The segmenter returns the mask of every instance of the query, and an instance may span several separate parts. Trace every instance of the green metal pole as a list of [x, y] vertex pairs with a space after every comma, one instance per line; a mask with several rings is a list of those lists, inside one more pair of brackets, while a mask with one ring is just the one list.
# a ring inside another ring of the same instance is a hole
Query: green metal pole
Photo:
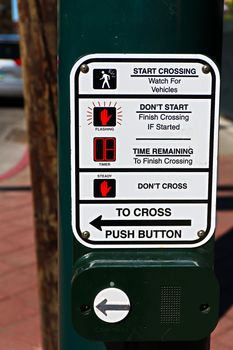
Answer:
[[210, 340], [209, 338], [201, 341], [193, 342], [180, 342], [158, 343], [154, 342], [142, 343], [127, 343], [121, 344], [117, 343], [113, 344], [106, 344], [107, 348], [107, 350], [188, 350], [209, 350], [210, 348]]
[[[209, 341], [198, 342], [194, 344], [176, 343], [165, 344], [151, 343], [118, 343], [106, 345], [102, 342], [90, 341], [79, 336], [72, 323], [72, 309], [71, 286], [74, 266], [79, 257], [90, 252], [77, 243], [73, 235], [71, 225], [71, 185], [69, 176], [71, 167], [70, 158], [70, 102], [69, 81], [71, 69], [77, 60], [82, 56], [94, 53], [157, 53], [202, 54], [212, 58], [220, 68], [221, 56], [222, 22], [223, 0], [93, 0], [59, 0], [59, 77], [60, 95], [59, 112], [59, 163], [60, 240], [59, 250], [60, 260], [60, 350], [107, 350], [172, 349], [188, 349], [207, 350]], [[195, 253], [202, 255], [208, 267], [213, 268], [213, 253], [214, 239], [200, 248], [195, 249]], [[179, 251], [173, 250], [173, 254], [179, 254]], [[153, 249], [150, 254], [154, 254]]]

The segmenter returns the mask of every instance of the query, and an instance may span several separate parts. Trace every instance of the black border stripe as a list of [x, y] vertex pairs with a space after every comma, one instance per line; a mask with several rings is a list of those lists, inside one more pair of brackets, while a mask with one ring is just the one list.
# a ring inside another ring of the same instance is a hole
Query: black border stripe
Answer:
[[157, 94], [152, 95], [144, 94], [146, 95], [138, 94], [129, 94], [131, 95], [125, 94], [118, 94], [120, 95], [114, 94], [80, 94], [78, 95], [80, 99], [130, 99], [211, 99], [211, 95], [174, 95], [166, 94], [161, 95]]
[[137, 168], [137, 170], [134, 169], [136, 168], [103, 168], [99, 169], [93, 168], [81, 168], [80, 167], [79, 172], [94, 172], [98, 173], [109, 172], [139, 172], [137, 173], [148, 172], [158, 173], [167, 172], [175, 172], [179, 173], [194, 172], [192, 173], [201, 172], [209, 172], [210, 169], [208, 168], [191, 168], [193, 169], [187, 168], [182, 168], [184, 169], [176, 168], [172, 168], [174, 169], [169, 168], [165, 169], [167, 168]]
[[84, 200], [80, 199], [79, 202], [81, 204], [117, 204], [123, 203], [132, 204], [138, 204], [142, 203], [145, 204], [145, 202], [149, 204], [197, 204], [208, 204], [208, 200], [200, 200], [194, 199], [184, 200], [186, 199], [176, 200], [171, 199], [167, 200], [163, 199], [164, 200], [154, 200], [150, 199], [142, 200], [144, 199], [126, 200], [121, 199], [117, 200], [110, 199], [108, 200], [104, 199], [98, 200], [92, 199], [94, 200]]

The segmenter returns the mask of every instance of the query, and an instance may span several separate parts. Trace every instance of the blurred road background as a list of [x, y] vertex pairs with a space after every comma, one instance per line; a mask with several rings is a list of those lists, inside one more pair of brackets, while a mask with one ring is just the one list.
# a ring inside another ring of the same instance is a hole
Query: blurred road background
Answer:
[[232, 84], [233, 80], [233, 19], [230, 20], [224, 22], [224, 28], [223, 45], [222, 68], [222, 78], [221, 95], [222, 105], [221, 109], [223, 115], [226, 115], [233, 119], [233, 88]]

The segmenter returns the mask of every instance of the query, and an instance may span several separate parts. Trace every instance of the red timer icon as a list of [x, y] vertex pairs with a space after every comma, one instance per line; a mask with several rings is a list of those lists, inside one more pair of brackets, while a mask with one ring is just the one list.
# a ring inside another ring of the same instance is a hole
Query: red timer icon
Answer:
[[94, 138], [94, 161], [99, 162], [112, 162], [116, 161], [116, 139], [111, 137], [103, 137], [99, 138]]

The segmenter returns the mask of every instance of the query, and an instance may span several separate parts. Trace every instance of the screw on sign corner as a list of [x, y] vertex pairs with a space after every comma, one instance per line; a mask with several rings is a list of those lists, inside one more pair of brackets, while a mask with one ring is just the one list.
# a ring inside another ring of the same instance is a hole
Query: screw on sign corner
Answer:
[[89, 72], [89, 68], [88, 65], [84, 64], [82, 64], [80, 68], [80, 71], [85, 74]]
[[202, 68], [203, 73], [206, 74], [210, 73], [211, 69], [209, 65], [204, 65]]
[[198, 237], [200, 238], [204, 238], [206, 236], [206, 232], [203, 230], [201, 230], [197, 232]]
[[85, 231], [81, 233], [81, 237], [85, 240], [88, 240], [90, 237], [90, 233], [91, 232]]

